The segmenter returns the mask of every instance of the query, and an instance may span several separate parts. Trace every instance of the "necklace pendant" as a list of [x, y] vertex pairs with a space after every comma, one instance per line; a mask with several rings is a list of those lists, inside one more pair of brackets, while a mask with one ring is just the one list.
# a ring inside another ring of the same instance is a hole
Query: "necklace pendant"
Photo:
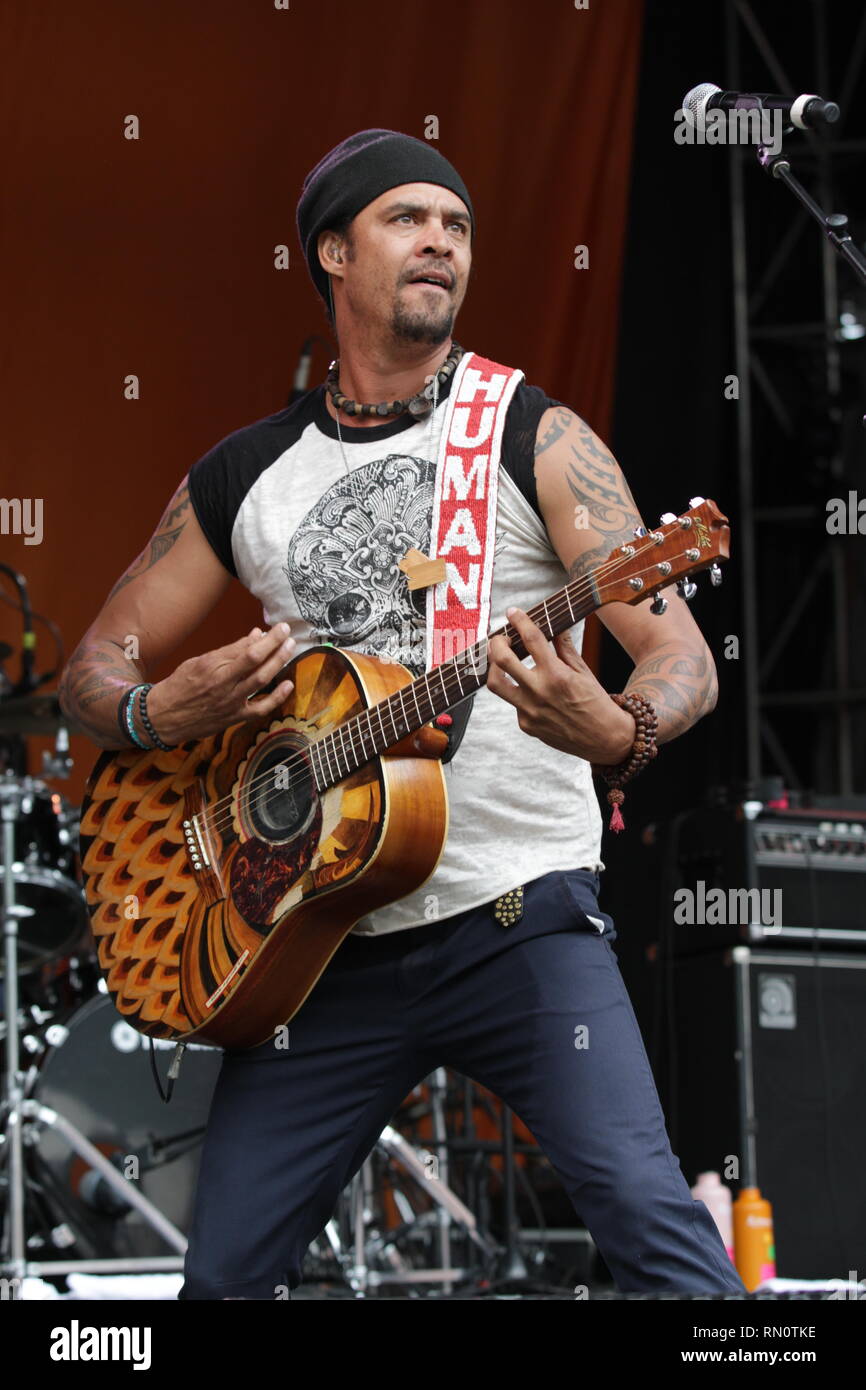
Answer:
[[426, 397], [426, 393], [422, 393], [411, 398], [407, 404], [407, 411], [416, 419], [421, 419], [429, 415], [432, 409], [432, 400]]

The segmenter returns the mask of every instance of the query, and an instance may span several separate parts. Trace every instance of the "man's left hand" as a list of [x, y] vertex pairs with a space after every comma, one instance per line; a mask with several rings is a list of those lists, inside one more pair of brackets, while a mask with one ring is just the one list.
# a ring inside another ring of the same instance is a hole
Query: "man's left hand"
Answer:
[[630, 753], [636, 737], [635, 721], [627, 711], [616, 706], [577, 651], [568, 631], [558, 634], [551, 643], [522, 609], [510, 608], [505, 612], [509, 622], [518, 632], [535, 666], [525, 667], [502, 635], [489, 640], [487, 688], [516, 708], [518, 724], [523, 731], [557, 749], [602, 766], [619, 765]]

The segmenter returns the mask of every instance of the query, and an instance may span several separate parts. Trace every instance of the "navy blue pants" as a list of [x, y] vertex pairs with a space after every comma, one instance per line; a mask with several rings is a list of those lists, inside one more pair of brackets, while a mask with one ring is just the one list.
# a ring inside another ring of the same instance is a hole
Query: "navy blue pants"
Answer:
[[745, 1293], [707, 1208], [693, 1199], [670, 1145], [649, 1062], [613, 949], [614, 925], [597, 907], [598, 878], [586, 870], [549, 873], [526, 885], [522, 922], [503, 928], [488, 905], [383, 937], [348, 937], [290, 1025], [287, 1050], [269, 1041], [255, 1049], [225, 1053], [204, 1145], [181, 1299], [274, 1299], [278, 1285], [298, 1286], [305, 1250], [332, 1216], [337, 1200], [408, 1093], [438, 1066], [451, 1067], [493, 1091], [523, 1120], [558, 1174], [576, 1211], [591, 1233], [621, 1291]]

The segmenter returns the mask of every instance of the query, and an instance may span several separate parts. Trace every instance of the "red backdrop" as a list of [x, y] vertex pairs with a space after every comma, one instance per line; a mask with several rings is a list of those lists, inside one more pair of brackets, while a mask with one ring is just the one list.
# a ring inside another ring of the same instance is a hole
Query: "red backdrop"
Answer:
[[[7, 282], [2, 361], [3, 497], [43, 499], [42, 544], [0, 534], [3, 560], [26, 573], [34, 607], [58, 622], [70, 653], [118, 576], [144, 546], [169, 496], [191, 463], [226, 433], [285, 405], [301, 342], [327, 325], [296, 240], [294, 209], [304, 174], [329, 148], [354, 130], [381, 125], [424, 138], [427, 119], [438, 118], [438, 146], [459, 169], [471, 193], [478, 222], [473, 278], [456, 330], [464, 345], [524, 369], [527, 378], [579, 411], [603, 437], [609, 428], [642, 0], [593, 0], [585, 11], [566, 0], [481, 0], [440, 9], [388, 0], [309, 2], [152, 0], [145, 6], [7, 0], [1, 23], [7, 75], [0, 94], [10, 208], [0, 241]], [[259, 606], [237, 584], [175, 661], [234, 639], [261, 617]], [[95, 749], [76, 737], [74, 777], [59, 788], [76, 803]], [[18, 618], [2, 606], [0, 636], [18, 647]], [[40, 631], [38, 669], [51, 666], [51, 641]], [[124, 399], [125, 377], [140, 379], [140, 400]], [[275, 269], [274, 247], [290, 247], [289, 269]], [[574, 268], [576, 245], [589, 247], [589, 268]], [[324, 347], [316, 357], [314, 381], [321, 380], [329, 357]], [[123, 137], [129, 115], [141, 123], [137, 141]], [[46, 740], [31, 741], [33, 772]]]

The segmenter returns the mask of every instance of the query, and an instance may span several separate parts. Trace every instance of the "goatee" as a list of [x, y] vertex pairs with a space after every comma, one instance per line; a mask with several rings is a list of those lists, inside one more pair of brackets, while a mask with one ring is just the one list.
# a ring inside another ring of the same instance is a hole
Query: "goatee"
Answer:
[[410, 312], [398, 304], [395, 308], [391, 323], [391, 331], [396, 341], [422, 343], [437, 346], [444, 342], [451, 336], [453, 327], [453, 313], [449, 311], [441, 317], [415, 312]]

